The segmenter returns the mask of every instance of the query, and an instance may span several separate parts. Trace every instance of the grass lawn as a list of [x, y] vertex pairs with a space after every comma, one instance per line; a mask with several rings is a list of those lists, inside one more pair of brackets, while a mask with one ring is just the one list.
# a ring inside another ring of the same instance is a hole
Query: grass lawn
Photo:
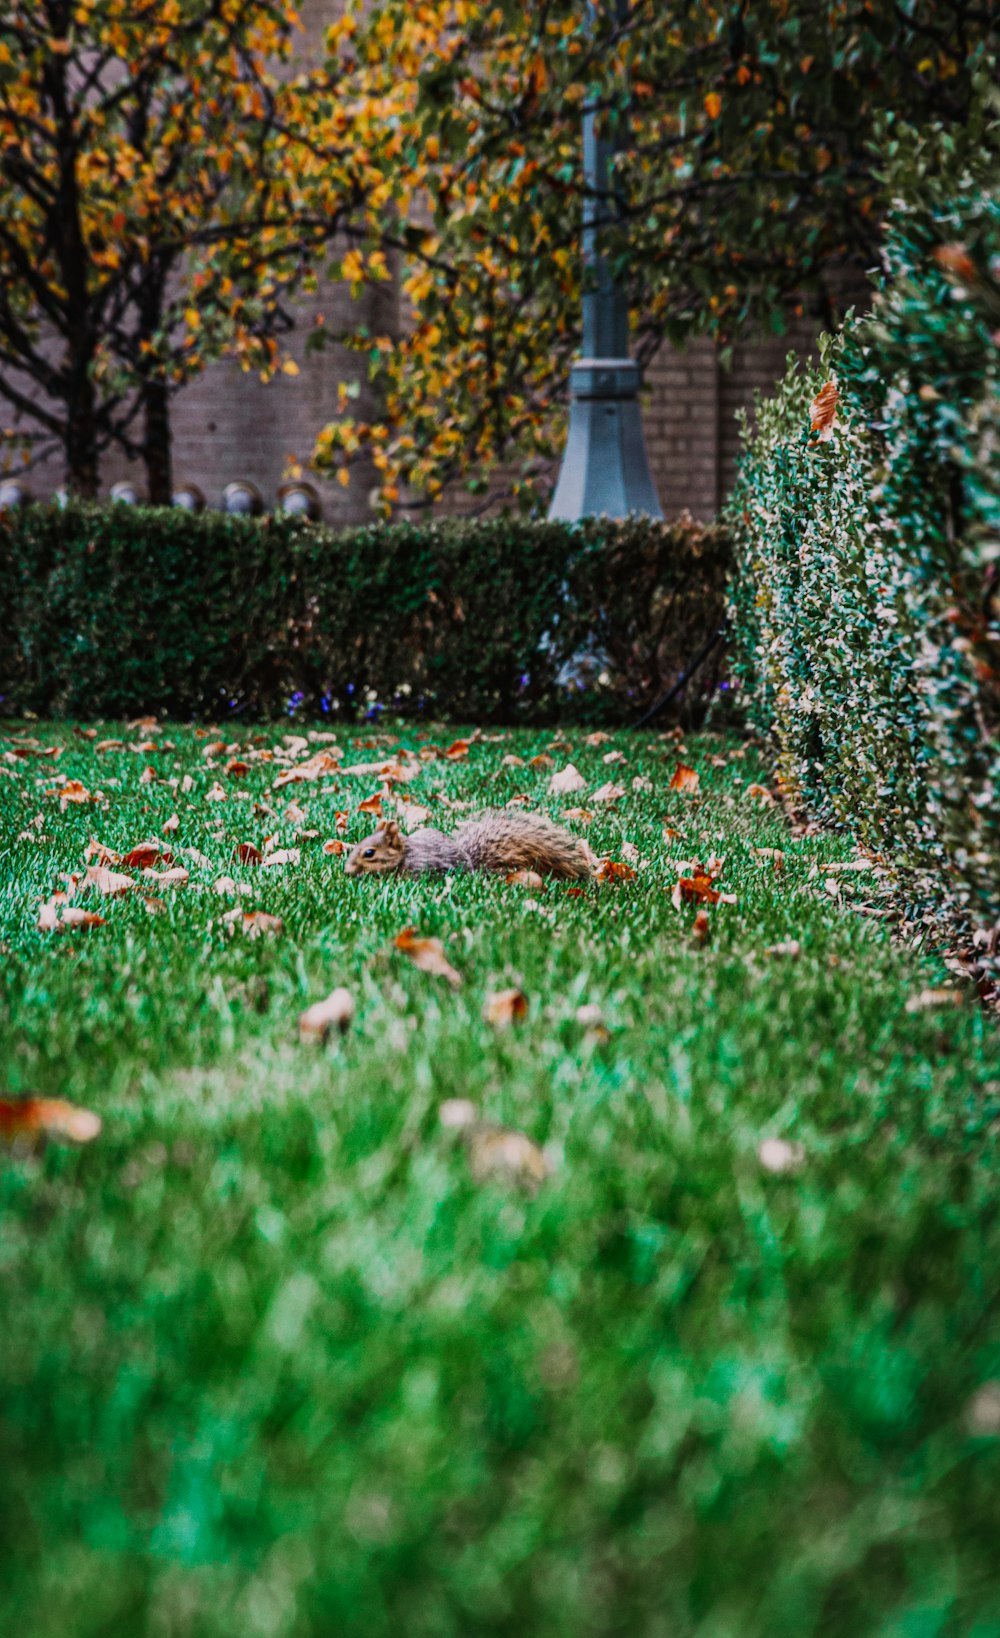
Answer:
[[[745, 794], [764, 766], [734, 740], [692, 737], [683, 759], [700, 773], [700, 794], [669, 790], [676, 745], [653, 734], [555, 749], [587, 778], [585, 792], [550, 797], [551, 768], [500, 765], [544, 750], [551, 734], [487, 736], [462, 761], [430, 760], [406, 790], [451, 829], [450, 802], [498, 806], [523, 793], [552, 812], [591, 805], [590, 844], [620, 860], [626, 842], [647, 862], [632, 881], [537, 890], [486, 877], [352, 881], [321, 845], [349, 809], [348, 839], [371, 827], [357, 807], [379, 782], [333, 775], [279, 789], [281, 730], [240, 730], [241, 778], [190, 729], [101, 726], [95, 738], [37, 723], [27, 731], [59, 759], [0, 746], [0, 1043], [6, 1094], [70, 1099], [102, 1116], [95, 1141], [0, 1154], [0, 1632], [42, 1638], [469, 1638], [469, 1634], [644, 1638], [995, 1638], [1000, 1632], [1000, 1053], [978, 1004], [923, 1005], [951, 976], [856, 907], [881, 903], [873, 876], [815, 869], [853, 856], [843, 838], [791, 835], [780, 810]], [[164, 833], [191, 880], [115, 897], [78, 897], [105, 925], [39, 931], [39, 907], [83, 861], [90, 835], [118, 853]], [[455, 1097], [543, 1145], [554, 1172], [537, 1191], [474, 1177], [465, 1143], [437, 1115]], [[695, 905], [671, 903], [675, 863], [725, 857], [706, 942], [694, 933]], [[299, 1013], [339, 984], [357, 999], [353, 1028], [324, 1045], [299, 1040]], [[408, 924], [443, 941], [462, 988], [419, 969], [391, 942]], [[272, 869], [234, 863], [233, 846], [274, 836], [302, 858]], [[521, 987], [528, 1016], [504, 1031], [482, 1019], [488, 992]], [[222, 918], [237, 905], [282, 917], [283, 932], [252, 938]], [[60, 780], [78, 782], [100, 801], [59, 803]], [[610, 808], [590, 801], [608, 779], [626, 788]], [[348, 762], [385, 754], [358, 747], [343, 733]], [[222, 873], [251, 892], [214, 892]], [[798, 958], [764, 953], [794, 939]]]

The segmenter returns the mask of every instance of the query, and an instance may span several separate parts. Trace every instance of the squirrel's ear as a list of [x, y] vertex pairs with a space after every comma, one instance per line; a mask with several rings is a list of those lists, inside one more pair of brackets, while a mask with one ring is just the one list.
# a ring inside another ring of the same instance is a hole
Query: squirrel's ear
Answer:
[[397, 822], [389, 819], [381, 828], [383, 838], [393, 844], [401, 842], [401, 838]]

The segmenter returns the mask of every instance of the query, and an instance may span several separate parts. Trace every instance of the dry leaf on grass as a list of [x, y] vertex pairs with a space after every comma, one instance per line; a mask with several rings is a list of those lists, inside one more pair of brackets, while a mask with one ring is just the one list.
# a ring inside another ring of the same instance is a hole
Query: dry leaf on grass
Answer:
[[335, 1027], [344, 1035], [352, 1021], [355, 1010], [355, 1002], [350, 992], [345, 987], [337, 987], [326, 998], [311, 1005], [299, 1016], [299, 1034], [301, 1040], [324, 1041]]
[[344, 851], [344, 843], [340, 840], [335, 838], [326, 840], [322, 845], [322, 850], [325, 855], [331, 856], [340, 856]]
[[593, 820], [594, 815], [591, 810], [581, 807], [564, 810], [561, 818], [565, 821], [574, 821], [585, 824], [590, 824]]
[[84, 861], [88, 863], [93, 860], [102, 865], [114, 865], [121, 862], [120, 855], [103, 845], [92, 836], [84, 852]]
[[806, 1156], [804, 1146], [800, 1143], [774, 1137], [764, 1139], [759, 1145], [757, 1152], [760, 1163], [765, 1170], [774, 1174], [790, 1173], [800, 1169], [805, 1162]]
[[96, 802], [100, 799], [98, 795], [90, 791], [78, 780], [70, 780], [60, 786], [54, 787], [44, 793], [47, 797], [58, 796], [61, 811], [65, 811], [70, 804], [81, 804]]
[[162, 827], [165, 833], [175, 833], [179, 828], [180, 821], [179, 816], [176, 812], [167, 819]]
[[64, 1138], [81, 1143], [89, 1142], [97, 1136], [103, 1123], [95, 1113], [61, 1099], [26, 1098], [20, 1099], [0, 1098], [0, 1137], [9, 1143], [24, 1139], [38, 1141], [50, 1136]]
[[383, 817], [383, 807], [381, 794], [376, 794], [359, 803], [358, 808], [359, 813], [373, 814], [379, 817]]
[[747, 799], [756, 801], [762, 806], [774, 805], [774, 797], [768, 789], [758, 783], [751, 782], [745, 788], [745, 795]]
[[227, 794], [223, 787], [216, 781], [205, 795], [204, 801], [214, 803], [223, 802], [228, 799]]
[[589, 747], [595, 748], [609, 741], [612, 735], [602, 730], [596, 730], [585, 737], [584, 744]]
[[683, 763], [678, 761], [675, 766], [669, 785], [669, 790], [684, 792], [688, 794], [698, 794], [700, 787], [700, 777], [697, 771]]
[[551, 1167], [542, 1149], [523, 1133], [510, 1129], [481, 1122], [469, 1127], [466, 1141], [472, 1175], [476, 1182], [498, 1181], [515, 1183], [534, 1191], [551, 1173]]
[[468, 757], [471, 741], [462, 739], [457, 739], [443, 753], [446, 759], [453, 761], [463, 760]]
[[511, 988], [487, 995], [483, 1011], [484, 1020], [497, 1028], [507, 1026], [527, 1016], [528, 1008], [527, 1000], [521, 989]]
[[94, 912], [69, 904], [66, 893], [57, 893], [40, 906], [37, 925], [40, 930], [60, 932], [80, 927], [92, 927], [106, 925], [106, 919]]
[[761, 862], [771, 861], [775, 870], [781, 869], [784, 862], [784, 854], [782, 850], [771, 847], [751, 847], [750, 852], [752, 857]]
[[414, 927], [409, 927], [395, 937], [393, 945], [403, 953], [421, 970], [435, 976], [443, 977], [455, 988], [461, 987], [463, 981], [461, 976], [447, 960], [441, 939], [418, 936]]
[[173, 888], [186, 885], [190, 879], [190, 874], [188, 870], [180, 865], [161, 872], [150, 869], [143, 870], [143, 878], [154, 881], [163, 887]]
[[675, 909], [680, 909], [683, 902], [714, 905], [720, 903], [736, 904], [736, 895], [724, 893], [714, 888], [712, 876], [704, 874], [696, 874], [692, 876], [681, 876], [674, 887], [671, 896], [671, 901]]
[[164, 900], [158, 897], [152, 895], [140, 894], [144, 907], [149, 914], [158, 914], [166, 912], [167, 906]]
[[584, 789], [587, 782], [572, 763], [568, 763], [563, 769], [552, 775], [549, 781], [549, 790], [554, 794], [567, 794]]
[[249, 771], [249, 767], [248, 763], [237, 758], [233, 758], [226, 764], [225, 771], [228, 777], [236, 779], [243, 778]]
[[524, 759], [514, 754], [507, 754], [501, 759], [501, 767], [523, 767], [525, 764]]
[[116, 872], [104, 865], [92, 865], [87, 867], [83, 885], [93, 888], [102, 895], [115, 897], [124, 895], [134, 888], [133, 878], [120, 872]]
[[605, 882], [623, 881], [636, 879], [637, 871], [627, 863], [615, 861], [609, 858], [603, 858], [599, 862], [594, 874], [594, 880]]
[[505, 877], [505, 884], [535, 889], [544, 887], [544, 879], [539, 873], [530, 869], [521, 869], [508, 873]]
[[625, 753], [619, 749], [615, 749], [605, 754], [602, 759], [605, 765], [609, 766], [618, 765], [624, 765], [628, 760]]
[[431, 816], [430, 809], [417, 803], [402, 804], [401, 815], [403, 819], [405, 830], [409, 833], [423, 826]]
[[281, 849], [269, 852], [264, 859], [263, 863], [265, 868], [300, 863], [300, 848], [293, 847], [286, 849]]
[[249, 866], [260, 866], [264, 857], [261, 850], [251, 843], [244, 842], [236, 845], [234, 849], [234, 857], [242, 864]]
[[964, 1000], [963, 992], [959, 989], [947, 987], [925, 989], [909, 997], [906, 1003], [906, 1013], [912, 1013], [962, 1005]]
[[791, 939], [778, 942], [765, 948], [764, 954], [770, 958], [783, 959], [797, 959], [801, 954], [801, 943], [797, 940]]
[[136, 844], [118, 861], [127, 867], [144, 869], [161, 863], [168, 866], [173, 863], [173, 854], [156, 839]]
[[616, 802], [626, 794], [623, 786], [608, 781], [590, 796], [591, 803], [606, 805]]
[[698, 910], [692, 928], [692, 934], [697, 942], [703, 944], [707, 941], [710, 935], [710, 919], [707, 911], [703, 908]]
[[542, 752], [529, 759], [528, 766], [538, 769], [550, 768], [554, 766], [554, 758], [547, 753]]
[[281, 918], [275, 915], [261, 911], [244, 912], [237, 907], [223, 916], [222, 920], [232, 928], [238, 925], [248, 938], [255, 939], [264, 936], [276, 936], [284, 931], [284, 924]]

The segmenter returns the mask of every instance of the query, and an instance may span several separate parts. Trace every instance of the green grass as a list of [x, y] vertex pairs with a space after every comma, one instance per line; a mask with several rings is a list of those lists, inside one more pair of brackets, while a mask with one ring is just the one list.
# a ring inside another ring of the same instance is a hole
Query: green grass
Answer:
[[[189, 729], [165, 729], [176, 752], [101, 754], [67, 727], [32, 726], [62, 757], [0, 761], [0, 1047], [7, 1093], [64, 1097], [100, 1112], [105, 1129], [90, 1146], [0, 1155], [0, 1630], [36, 1638], [468, 1638], [468, 1634], [644, 1638], [994, 1638], [1000, 1631], [1000, 1442], [976, 1392], [1000, 1375], [1000, 1173], [996, 1151], [1000, 1074], [995, 1032], [972, 998], [959, 1006], [907, 1013], [907, 999], [950, 976], [854, 908], [878, 889], [857, 875], [833, 901], [812, 866], [851, 856], [837, 836], [791, 837], [781, 813], [741, 794], [763, 766], [718, 738], [688, 743], [702, 795], [669, 793], [673, 744], [650, 734], [592, 749], [574, 732], [572, 758], [591, 784], [619, 778], [629, 794], [586, 833], [599, 851], [634, 842], [649, 863], [633, 883], [531, 893], [490, 878], [356, 882], [319, 851], [337, 812], [373, 788], [330, 779], [273, 794], [278, 820], [253, 810], [278, 771], [265, 761], [232, 786]], [[118, 852], [154, 834], [176, 810], [175, 848], [196, 846], [213, 860], [151, 916], [136, 895], [100, 903], [108, 925], [59, 935], [37, 930], [38, 905], [81, 860], [90, 833]], [[559, 1165], [537, 1194], [473, 1181], [461, 1142], [439, 1126], [438, 1104], [459, 1096], [546, 1146]], [[588, 797], [547, 800], [548, 771], [499, 767], [505, 753], [534, 754], [550, 735], [476, 743], [467, 763], [431, 763], [409, 790], [495, 806], [524, 791], [555, 813]], [[692, 937], [693, 907], [672, 908], [670, 858], [715, 854], [739, 903], [714, 907], [706, 946]], [[230, 863], [234, 841], [295, 838], [280, 816], [292, 798], [319, 832], [295, 868], [256, 872]], [[211, 883], [223, 870], [252, 885], [251, 904], [284, 918], [284, 936], [253, 941], [227, 931]], [[323, 1048], [298, 1041], [298, 1013], [340, 983], [357, 996], [355, 1027]], [[441, 938], [466, 983], [456, 992], [391, 948], [408, 923]], [[498, 1034], [480, 1016], [487, 992], [513, 983], [529, 996], [528, 1019]], [[773, 1176], [757, 1157], [769, 1135], [803, 1145], [801, 1169]], [[59, 773], [104, 793], [108, 804], [66, 808], [44, 794]], [[588, 1034], [574, 1015], [585, 1002], [601, 1005], [608, 1038]], [[766, 946], [795, 937], [799, 960], [768, 960]], [[783, 847], [784, 869], [752, 857], [755, 846]], [[220, 776], [230, 799], [204, 801]], [[626, 767], [601, 761], [618, 744]]]

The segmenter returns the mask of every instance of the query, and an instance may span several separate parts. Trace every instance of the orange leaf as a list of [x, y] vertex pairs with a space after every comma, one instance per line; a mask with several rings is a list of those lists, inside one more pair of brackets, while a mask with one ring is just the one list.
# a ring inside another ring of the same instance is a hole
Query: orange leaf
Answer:
[[836, 420], [838, 397], [838, 390], [835, 382], [831, 381], [825, 384], [813, 400], [810, 407], [810, 424], [811, 432], [817, 435], [820, 442], [829, 441], [832, 437]]
[[419, 969], [435, 976], [442, 976], [455, 988], [460, 987], [463, 981], [461, 976], [447, 960], [441, 939], [417, 936], [415, 928], [409, 927], [394, 939], [394, 946], [408, 956]]
[[715, 91], [708, 93], [704, 99], [704, 103], [705, 109], [710, 119], [714, 120], [718, 118], [721, 112], [722, 104], [721, 96]]
[[80, 1143], [91, 1141], [100, 1132], [102, 1123], [99, 1117], [90, 1111], [61, 1099], [41, 1099], [37, 1098], [9, 1099], [0, 1099], [0, 1137], [9, 1142], [23, 1137], [42, 1138], [49, 1136], [65, 1137]]
[[672, 897], [675, 907], [679, 909], [682, 901], [687, 902], [715, 904], [720, 901], [721, 895], [712, 885], [712, 879], [706, 875], [699, 875], [692, 877], [680, 877], [674, 888]]
[[383, 812], [382, 799], [380, 794], [376, 794], [360, 802], [358, 807], [358, 811], [364, 813], [372, 813], [379, 817], [383, 817]]
[[235, 845], [234, 855], [243, 865], [256, 866], [261, 864], [263, 856], [260, 850], [253, 844], [246, 842]]
[[508, 873], [505, 877], [505, 885], [516, 885], [536, 889], [545, 887], [544, 879], [539, 873], [529, 869], [519, 869]]
[[626, 863], [614, 861], [609, 858], [604, 858], [595, 872], [595, 879], [601, 881], [615, 881], [636, 879], [637, 871]]
[[700, 943], [705, 943], [710, 935], [710, 920], [707, 910], [701, 908], [696, 914], [692, 929], [695, 939]]
[[119, 861], [128, 867], [144, 869], [160, 863], [169, 866], [173, 859], [172, 853], [156, 840], [150, 840], [136, 845]]
[[445, 750], [444, 755], [447, 760], [460, 760], [465, 759], [468, 755], [471, 741], [460, 739], [455, 741]]
[[245, 762], [234, 757], [226, 764], [225, 771], [230, 778], [241, 778], [249, 772], [249, 765]]
[[325, 855], [341, 855], [344, 851], [344, 843], [338, 839], [332, 839], [325, 841], [322, 845], [322, 850]]
[[682, 791], [697, 795], [700, 787], [700, 779], [697, 772], [681, 762], [677, 762], [669, 786], [671, 790]]
[[489, 994], [484, 1005], [483, 1014], [485, 1021], [497, 1027], [507, 1026], [527, 1015], [528, 1009], [527, 999], [520, 989], [512, 988], [503, 991]]

